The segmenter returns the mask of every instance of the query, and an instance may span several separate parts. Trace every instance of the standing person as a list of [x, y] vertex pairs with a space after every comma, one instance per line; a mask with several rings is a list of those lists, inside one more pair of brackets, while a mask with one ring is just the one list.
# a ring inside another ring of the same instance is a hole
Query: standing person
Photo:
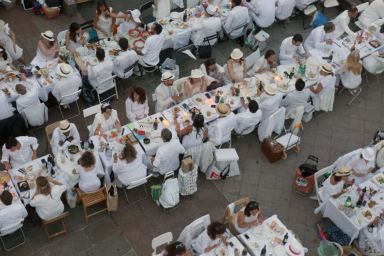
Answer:
[[97, 175], [96, 160], [94, 153], [90, 151], [85, 151], [78, 161], [78, 164], [76, 168], [73, 172], [75, 174], [79, 174], [79, 182], [78, 184], [81, 191], [85, 193], [91, 193], [96, 191], [100, 188], [101, 184], [101, 182]]
[[102, 39], [107, 38], [112, 36], [114, 31], [115, 18], [124, 18], [126, 14], [118, 15], [112, 12], [112, 8], [107, 5], [105, 1], [101, 0], [97, 2], [97, 7], [93, 22], [93, 26], [95, 29], [97, 33], [98, 39]]
[[9, 28], [9, 24], [0, 19], [0, 45], [4, 47], [5, 50], [9, 53], [10, 57], [13, 61], [17, 60], [21, 58], [23, 54], [23, 49], [20, 48], [16, 43], [16, 37], [13, 31]]
[[223, 21], [223, 28], [226, 34], [230, 35], [233, 38], [240, 37], [242, 34], [243, 28], [241, 28], [234, 30], [234, 29], [243, 24], [246, 26], [249, 22], [248, 8], [241, 6], [242, 0], [233, 0], [231, 1], [232, 5], [232, 8], [229, 13], [228, 17]]
[[130, 71], [129, 68], [138, 61], [138, 57], [135, 51], [133, 50], [129, 50], [129, 45], [128, 41], [125, 37], [121, 37], [123, 38], [120, 38], [118, 43], [121, 51], [120, 51], [118, 56], [116, 56], [113, 60], [114, 67], [113, 69], [113, 73], [117, 75], [118, 78], [124, 79], [129, 78], [133, 73], [134, 68], [133, 67]]
[[361, 76], [363, 68], [362, 69], [362, 64], [360, 60], [360, 57], [359, 50], [353, 50], [348, 56], [346, 61], [342, 67], [335, 72], [339, 75], [339, 76], [343, 86], [348, 89], [355, 89], [360, 85], [362, 81], [362, 77]]
[[112, 109], [112, 106], [108, 103], [103, 103], [101, 106], [101, 112], [97, 113], [95, 116], [94, 121], [92, 125], [92, 130], [91, 134], [96, 135], [100, 135], [104, 133], [113, 129], [117, 129], [119, 132], [121, 128], [121, 124], [117, 114], [116, 110]]
[[340, 36], [344, 33], [346, 33], [354, 38], [356, 37], [356, 33], [352, 31], [349, 27], [349, 24], [351, 20], [355, 19], [358, 15], [358, 9], [354, 6], [352, 6], [340, 14], [332, 21], [335, 25], [335, 37], [339, 37]]
[[146, 94], [144, 89], [140, 87], [134, 87], [130, 95], [126, 100], [125, 102], [126, 110], [126, 114], [129, 121], [132, 122], [136, 120], [139, 120], [147, 116], [148, 116], [149, 110], [147, 98]]
[[246, 77], [247, 68], [243, 53], [240, 49], [236, 48], [231, 52], [230, 57], [227, 62], [227, 79], [231, 82], [233, 83], [240, 82]]
[[34, 137], [22, 136], [14, 137], [8, 138], [7, 142], [3, 145], [2, 150], [2, 157], [1, 161], [5, 170], [10, 170], [8, 169], [19, 167], [37, 158], [37, 149], [39, 145], [37, 139]]
[[310, 33], [306, 39], [304, 43], [304, 47], [307, 52], [313, 49], [320, 49], [324, 48], [325, 45], [332, 45], [334, 39], [333, 32], [335, 31], [335, 27], [334, 23], [330, 22], [329, 22], [325, 24], [325, 25], [314, 28]]
[[48, 30], [43, 33], [41, 33], [41, 37], [38, 43], [36, 54], [34, 58], [31, 63], [32, 65], [42, 67], [40, 68], [46, 67], [47, 63], [51, 61], [52, 61], [58, 57], [59, 50], [59, 46], [55, 39], [55, 36], [53, 32], [49, 30]]
[[[72, 22], [74, 23], [71, 23], [68, 31], [67, 32], [65, 36], [65, 46], [68, 51], [72, 54], [73, 54], [77, 51], [75, 50], [80, 47], [85, 43], [84, 40], [82, 36], [82, 30], [80, 26], [77, 22]], [[61, 43], [60, 41], [59, 44]]]
[[68, 146], [73, 144], [76, 145], [80, 144], [80, 136], [76, 126], [74, 123], [71, 123], [67, 120], [64, 120], [60, 121], [59, 126], [55, 128], [52, 134], [52, 138], [50, 142], [52, 151], [52, 153], [56, 156], [61, 149], [65, 149]]
[[159, 57], [163, 46], [164, 40], [164, 36], [161, 34], [163, 29], [161, 25], [157, 23], [154, 23], [151, 28], [151, 33], [152, 35], [147, 38], [145, 42], [144, 46], [142, 49], [136, 48], [135, 50], [139, 56], [139, 64], [142, 66], [147, 67], [151, 67], [155, 66], [159, 63], [160, 59]]
[[296, 35], [287, 38], [282, 41], [280, 48], [279, 54], [279, 58], [280, 64], [284, 65], [293, 64], [298, 62], [300, 56], [306, 56], [306, 53], [302, 44], [303, 42], [303, 38], [301, 34], [294, 34]]
[[155, 90], [156, 100], [156, 104], [155, 108], [156, 112], [161, 112], [182, 100], [182, 96], [179, 96], [177, 91], [173, 86], [175, 76], [170, 71], [166, 71], [162, 74], [161, 79], [161, 84], [157, 86]]

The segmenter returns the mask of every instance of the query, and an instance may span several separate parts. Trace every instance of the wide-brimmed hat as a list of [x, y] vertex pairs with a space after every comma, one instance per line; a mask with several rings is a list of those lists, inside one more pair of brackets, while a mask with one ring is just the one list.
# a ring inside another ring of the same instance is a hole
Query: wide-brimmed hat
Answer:
[[61, 122], [60, 120], [59, 127], [60, 131], [64, 133], [69, 132], [70, 130], [70, 122], [67, 120], [62, 120]]
[[56, 68], [56, 72], [59, 76], [64, 77], [68, 77], [72, 75], [73, 73], [73, 69], [69, 64], [63, 63], [59, 63], [61, 64], [58, 64]]
[[135, 10], [128, 10], [127, 12], [131, 11], [129, 12], [131, 12], [131, 15], [133, 19], [136, 23], [141, 23], [140, 16], [141, 16], [141, 12], [137, 9], [133, 9]]
[[243, 53], [240, 49], [236, 48], [231, 52], [230, 58], [231, 57], [233, 59], [237, 60], [242, 58], [243, 57]]
[[340, 167], [337, 171], [336, 169], [335, 176], [340, 177], [342, 177], [349, 176], [351, 173], [349, 168], [345, 166]]
[[172, 72], [168, 71], [166, 71], [162, 74], [161, 79], [161, 81], [171, 80], [175, 78], [175, 76]]
[[287, 252], [289, 256], [295, 256], [302, 255], [304, 250], [303, 246], [298, 243], [297, 241], [293, 240], [291, 242], [286, 244], [285, 246], [286, 252]]
[[231, 112], [230, 106], [227, 104], [223, 103], [219, 103], [218, 105], [217, 103], [216, 110], [219, 115], [219, 116], [223, 117], [228, 116]]
[[269, 95], [275, 95], [277, 93], [277, 89], [276, 85], [272, 84], [266, 84], [264, 88], [264, 91]]
[[191, 75], [188, 77], [193, 78], [202, 78], [204, 75], [201, 69], [194, 69], [191, 71]]
[[216, 14], [216, 10], [218, 10], [214, 7], [216, 6], [214, 6], [210, 4], [210, 5], [207, 6], [206, 10], [207, 14], [210, 14], [208, 15], [214, 16]]
[[367, 161], [374, 161], [375, 157], [375, 152], [373, 148], [371, 147], [367, 147], [362, 150], [362, 154], [363, 158]]
[[328, 74], [331, 74], [333, 71], [333, 69], [331, 65], [329, 64], [325, 64], [321, 66], [320, 70]]
[[41, 33], [41, 36], [47, 40], [50, 41], [55, 41], [54, 33], [50, 30], [48, 30], [43, 33]]

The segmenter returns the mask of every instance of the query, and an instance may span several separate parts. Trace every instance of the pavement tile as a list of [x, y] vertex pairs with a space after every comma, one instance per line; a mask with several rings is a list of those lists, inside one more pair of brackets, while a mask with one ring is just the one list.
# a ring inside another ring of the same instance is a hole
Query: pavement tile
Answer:
[[104, 255], [113, 256], [119, 256], [123, 255], [131, 250], [131, 245], [123, 235], [118, 235], [120, 236], [115, 236], [104, 241], [96, 244], [87, 250], [86, 253], [87, 256], [106, 256]]
[[122, 232], [119, 227], [115, 224], [111, 218], [104, 218], [99, 221], [87, 226], [84, 230], [85, 234], [87, 235], [89, 240], [93, 243], [98, 243], [103, 241], [113, 236]]

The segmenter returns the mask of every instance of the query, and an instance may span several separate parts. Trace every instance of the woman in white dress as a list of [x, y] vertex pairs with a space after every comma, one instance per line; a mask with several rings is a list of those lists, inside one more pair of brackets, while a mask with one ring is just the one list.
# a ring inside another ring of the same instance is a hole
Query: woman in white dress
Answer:
[[338, 74], [343, 86], [348, 89], [356, 89], [361, 84], [362, 80], [361, 74], [362, 72], [362, 64], [360, 60], [360, 57], [359, 50], [355, 50], [349, 54], [344, 65], [340, 69], [336, 71], [336, 74]]
[[23, 55], [23, 51], [16, 43], [16, 38], [14, 33], [9, 27], [9, 25], [2, 20], [0, 18], [0, 43], [9, 54], [12, 60], [18, 60]]
[[250, 201], [247, 205], [238, 212], [236, 214], [234, 220], [234, 225], [238, 233], [241, 234], [245, 232], [249, 229], [258, 225], [262, 224], [263, 220], [263, 216], [260, 207], [259, 209], [259, 204], [255, 201]]
[[347, 165], [351, 170], [351, 176], [350, 178], [355, 180], [356, 184], [359, 184], [370, 178], [373, 174], [375, 167], [375, 161], [376, 155], [374, 149], [371, 147], [367, 147], [363, 149], [362, 149], [360, 153], [354, 156], [347, 164]]
[[209, 225], [208, 225], [207, 229], [197, 237], [196, 242], [194, 245], [194, 249], [197, 251], [198, 255], [207, 254], [216, 249], [217, 248], [224, 246], [226, 247], [228, 243], [227, 244], [226, 230], [226, 226], [223, 224], [219, 222], [213, 222]]
[[108, 7], [108, 6], [105, 1], [101, 0], [97, 4], [96, 14], [93, 21], [93, 26], [97, 32], [98, 38], [98, 39], [102, 39], [110, 37], [114, 34], [115, 19], [118, 18], [125, 18], [126, 14], [121, 14], [119, 15], [112, 12], [112, 8]]
[[118, 154], [114, 154], [114, 162], [112, 168], [113, 171], [116, 176], [117, 186], [120, 187], [123, 185], [127, 185], [133, 181], [146, 177], [147, 171], [147, 167], [143, 163], [143, 154], [138, 154], [134, 146], [129, 143], [127, 143], [122, 151]]
[[74, 22], [70, 25], [69, 29], [66, 34], [65, 41], [65, 45], [67, 50], [72, 54], [76, 53], [76, 49], [82, 46], [84, 42], [82, 36], [82, 30], [79, 24], [75, 22]]
[[0, 70], [5, 70], [9, 64], [10, 65], [12, 62], [12, 58], [9, 56], [4, 47], [0, 46]]
[[96, 135], [100, 135], [106, 132], [116, 128], [119, 132], [121, 128], [121, 126], [120, 121], [117, 114], [117, 111], [113, 109], [109, 103], [103, 103], [101, 106], [101, 112], [96, 114], [92, 126], [92, 130], [91, 134]]
[[36, 55], [32, 61], [31, 64], [35, 66], [38, 66], [42, 68], [46, 67], [47, 63], [57, 58], [58, 56], [59, 50], [59, 46], [55, 39], [55, 36], [53, 32], [49, 30], [48, 30], [43, 33], [41, 33], [41, 37], [38, 43], [36, 54]]
[[147, 116], [148, 116], [149, 110], [146, 94], [143, 88], [139, 87], [135, 87], [130, 95], [127, 99], [125, 103], [126, 109], [126, 113], [128, 120], [132, 122], [136, 120], [139, 120]]
[[213, 58], [209, 58], [211, 59], [206, 60], [200, 67], [204, 75], [209, 76], [215, 79], [216, 84], [215, 88], [209, 88], [213, 86], [209, 85], [207, 88], [208, 91], [215, 89], [220, 86], [224, 85], [224, 76], [225, 72], [223, 68], [218, 64], [217, 64], [215, 59]]
[[184, 96], [188, 98], [198, 93], [201, 93], [206, 92], [207, 88], [207, 82], [206, 78], [201, 70], [202, 69], [192, 69], [191, 74], [184, 84]]
[[182, 129], [181, 130], [180, 125], [177, 121], [177, 117], [175, 115], [174, 118], [174, 122], [176, 125], [176, 131], [179, 137], [181, 138], [183, 147], [187, 150], [194, 147], [201, 145], [203, 143], [208, 140], [208, 128], [204, 127], [204, 116], [200, 114], [197, 114], [193, 119], [193, 124], [188, 125]]
[[228, 61], [227, 62], [227, 74], [228, 82], [232, 82], [234, 83], [242, 81], [246, 76], [247, 68], [245, 61], [243, 57], [243, 53], [240, 49], [236, 48], [232, 51], [232, 52]]
[[100, 180], [97, 175], [96, 164], [96, 160], [94, 154], [90, 151], [86, 151], [81, 157], [78, 162], [78, 164], [74, 173], [79, 175], [79, 182], [78, 184], [81, 191], [85, 193], [90, 193], [94, 192], [99, 189], [101, 184]]

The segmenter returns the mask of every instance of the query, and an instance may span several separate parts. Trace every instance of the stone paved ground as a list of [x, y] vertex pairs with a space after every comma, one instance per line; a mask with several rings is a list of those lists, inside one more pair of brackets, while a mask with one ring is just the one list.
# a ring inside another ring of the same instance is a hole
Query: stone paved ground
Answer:
[[[90, 255], [151, 255], [151, 238], [168, 231], [172, 231], [176, 239], [184, 226], [208, 212], [213, 220], [220, 220], [228, 203], [242, 196], [249, 196], [261, 203], [266, 216], [277, 214], [289, 228], [295, 231], [310, 250], [309, 255], [316, 255], [315, 250], [319, 241], [314, 223], [321, 221], [320, 216], [314, 216], [313, 210], [316, 206], [315, 202], [295, 193], [292, 188], [295, 169], [302, 163], [310, 153], [320, 157], [320, 167], [327, 166], [340, 155], [367, 144], [375, 131], [384, 126], [383, 111], [384, 104], [382, 100], [384, 93], [382, 85], [383, 76], [373, 77], [368, 75], [369, 83], [364, 79], [363, 90], [359, 102], [355, 102], [349, 107], [345, 104], [351, 99], [347, 92], [337, 95], [333, 113], [319, 114], [308, 124], [304, 124], [304, 130], [301, 134], [302, 142], [300, 154], [290, 153], [287, 160], [270, 164], [260, 150], [260, 144], [255, 133], [241, 138], [233, 137], [233, 144], [240, 157], [241, 176], [213, 182], [200, 177], [198, 181], [198, 192], [192, 197], [183, 199], [180, 207], [169, 213], [158, 208], [149, 198], [131, 206], [125, 202], [122, 191], [120, 190], [119, 211], [108, 216], [99, 216], [92, 218], [86, 226], [83, 221], [81, 206], [69, 210], [70, 215], [66, 222], [68, 227], [68, 235], [48, 241], [42, 229], [33, 226], [27, 221], [24, 228], [27, 239], [26, 244], [8, 253], [1, 252], [1, 256], [18, 255], [32, 256]], [[33, 58], [39, 33], [49, 28], [56, 32], [64, 30], [71, 21], [85, 21], [80, 14], [73, 17], [61, 16], [57, 19], [50, 21], [32, 15], [18, 7], [9, 11], [0, 10], [0, 17], [8, 21], [18, 37], [18, 42], [24, 49], [25, 62], [29, 61]], [[118, 109], [123, 123], [127, 122], [125, 115], [124, 102], [132, 85], [144, 86], [150, 96], [159, 82], [159, 74], [143, 78], [132, 78], [118, 83], [120, 100], [113, 102], [114, 108]], [[268, 45], [277, 51], [281, 40], [297, 31], [306, 34], [310, 31], [301, 28], [301, 17], [297, 17], [284, 27], [280, 24], [275, 25], [266, 31], [272, 35]], [[238, 45], [227, 41], [214, 47], [214, 55], [219, 63], [224, 63], [231, 50]], [[180, 76], [188, 75], [191, 69], [200, 66], [200, 61], [185, 60], [179, 64], [181, 69]], [[73, 119], [79, 128], [82, 136], [86, 136], [84, 120], [78, 117]], [[61, 119], [56, 108], [49, 109], [50, 123]], [[41, 144], [44, 145], [43, 129], [34, 129], [31, 134], [38, 137]], [[93, 12], [83, 5], [80, 12], [86, 16]], [[137, 7], [140, 1], [136, 0], [127, 4], [128, 8]], [[121, 4], [125, 6], [127, 2], [114, 0], [113, 4]], [[132, 196], [139, 196], [140, 191], [134, 191]], [[45, 154], [43, 146], [39, 150], [41, 155]], [[334, 16], [335, 12], [327, 11], [327, 15]], [[152, 180], [148, 186], [160, 181]], [[247, 54], [251, 51], [244, 47], [243, 49]], [[85, 105], [81, 102], [81, 108]]]

